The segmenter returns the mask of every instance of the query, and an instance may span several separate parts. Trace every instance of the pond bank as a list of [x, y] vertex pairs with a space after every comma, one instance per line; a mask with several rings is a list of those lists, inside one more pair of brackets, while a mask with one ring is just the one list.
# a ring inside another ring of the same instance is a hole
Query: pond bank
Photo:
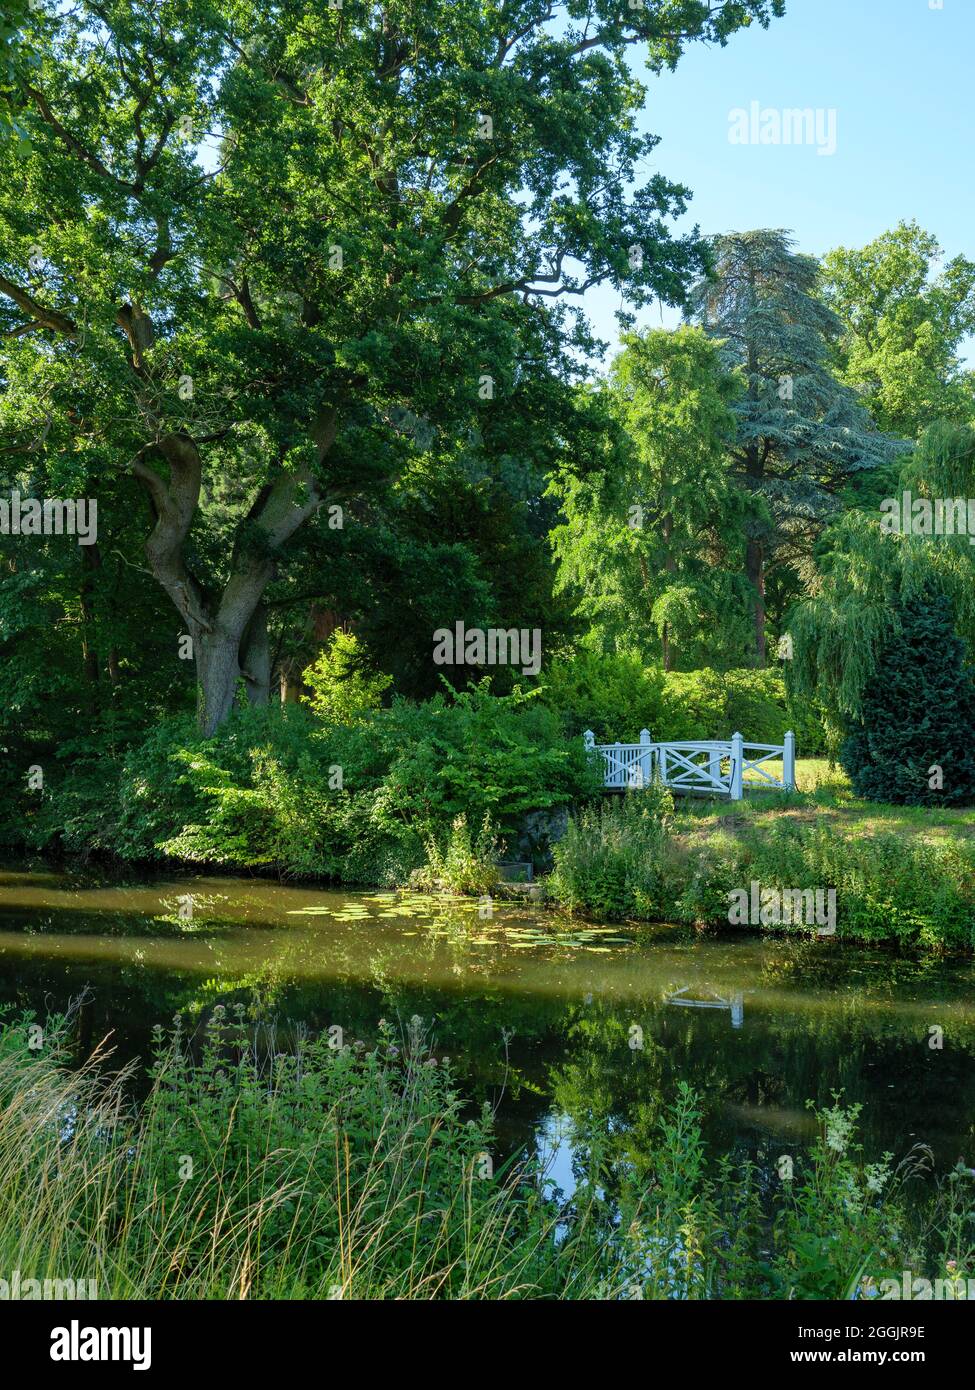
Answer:
[[[617, 1130], [640, 1148], [646, 1121], [684, 1080], [704, 1093], [704, 1134], [716, 1145], [755, 1153], [805, 1136], [807, 1099], [828, 1103], [834, 1089], [863, 1104], [868, 1144], [898, 1152], [911, 1136], [933, 1143], [940, 1164], [970, 1150], [970, 1115], [975, 1112], [975, 963], [966, 959], [913, 958], [879, 946], [752, 933], [703, 934], [686, 925], [596, 926], [505, 901], [485, 920], [476, 901], [446, 901], [416, 894], [357, 893], [213, 876], [126, 876], [121, 884], [99, 870], [62, 872], [19, 864], [0, 872], [0, 1002], [15, 1010], [58, 1011], [84, 994], [76, 1025], [81, 1052], [110, 1035], [119, 1061], [151, 1056], [153, 1024], [168, 1026], [179, 1012], [189, 1033], [219, 1005], [244, 1004], [249, 1018], [278, 1018], [283, 1031], [341, 1028], [346, 1040], [374, 1041], [381, 1018], [399, 1027], [415, 1015], [428, 1022], [439, 1054], [450, 1056], [471, 1098], [498, 1107], [498, 1133], [506, 1152], [530, 1148], [554, 1152], [557, 1173], [568, 1181], [575, 1130], [593, 1123], [609, 1142]], [[931, 1026], [942, 1029], [944, 1048], [928, 1048]]]

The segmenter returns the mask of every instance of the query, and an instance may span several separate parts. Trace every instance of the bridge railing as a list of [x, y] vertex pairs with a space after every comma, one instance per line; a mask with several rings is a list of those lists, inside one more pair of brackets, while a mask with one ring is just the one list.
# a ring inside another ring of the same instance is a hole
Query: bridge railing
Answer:
[[[675, 791], [728, 797], [740, 801], [747, 789], [795, 790], [795, 744], [793, 731], [787, 732], [782, 745], [745, 742], [740, 733], [735, 733], [730, 740], [653, 742], [648, 731], [642, 730], [639, 743], [596, 744], [592, 731], [587, 731], [584, 737], [586, 746], [599, 752], [605, 764], [605, 788], [610, 789], [632, 789], [646, 786], [659, 776], [663, 783]], [[779, 760], [782, 765], [781, 777], [776, 774], [769, 765]]]

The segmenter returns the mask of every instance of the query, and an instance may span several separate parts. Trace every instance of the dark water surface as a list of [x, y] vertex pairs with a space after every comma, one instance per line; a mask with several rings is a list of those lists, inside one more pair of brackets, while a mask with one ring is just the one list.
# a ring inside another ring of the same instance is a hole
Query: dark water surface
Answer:
[[[96, 871], [58, 871], [38, 864], [0, 869], [0, 1005], [57, 1012], [81, 995], [80, 1046], [87, 1052], [110, 1033], [118, 1059], [149, 1058], [151, 1028], [181, 1013], [190, 1027], [219, 1003], [315, 1030], [338, 1025], [346, 1042], [374, 1040], [380, 1018], [402, 1028], [417, 1014], [432, 1033], [437, 1054], [450, 1056], [469, 1094], [496, 1107], [501, 1144], [556, 1149], [555, 1177], [569, 1179], [573, 1135], [600, 1130], [638, 1151], [649, 1147], [660, 1110], [682, 1079], [697, 1087], [704, 1101], [707, 1137], [719, 1146], [769, 1159], [807, 1143], [814, 1126], [805, 1101], [829, 1103], [833, 1090], [862, 1105], [865, 1146], [871, 1159], [888, 1149], [899, 1158], [917, 1141], [932, 1145], [938, 1170], [975, 1160], [975, 965], [969, 960], [912, 959], [823, 939], [809, 941], [738, 934], [715, 939], [676, 927], [585, 929], [550, 914], [496, 904], [491, 920], [480, 920], [476, 905], [371, 893], [353, 893], [221, 877], [118, 881]], [[943, 1047], [929, 1047], [931, 1028], [943, 1029]]]

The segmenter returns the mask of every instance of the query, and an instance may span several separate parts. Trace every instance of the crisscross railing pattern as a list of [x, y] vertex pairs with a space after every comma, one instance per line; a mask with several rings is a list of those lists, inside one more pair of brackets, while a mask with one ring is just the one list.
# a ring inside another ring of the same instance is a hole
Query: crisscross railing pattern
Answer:
[[[596, 744], [591, 730], [585, 734], [586, 746], [598, 752], [603, 759], [605, 770], [604, 786], [608, 789], [639, 789], [658, 776], [665, 785], [678, 792], [720, 796], [740, 801], [747, 789], [771, 789], [791, 791], [795, 789], [795, 750], [793, 732], [787, 732], [782, 745], [746, 743], [740, 733], [735, 733], [730, 740], [653, 742], [647, 730], [642, 730], [640, 743]], [[781, 776], [768, 764], [781, 762]]]

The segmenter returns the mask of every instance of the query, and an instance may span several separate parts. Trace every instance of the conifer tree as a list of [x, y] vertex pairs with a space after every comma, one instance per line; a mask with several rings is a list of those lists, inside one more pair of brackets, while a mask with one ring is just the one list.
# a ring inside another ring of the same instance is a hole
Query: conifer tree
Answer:
[[956, 633], [950, 599], [931, 588], [901, 604], [898, 626], [885, 645], [875, 672], [866, 685], [859, 718], [851, 722], [839, 756], [857, 795], [873, 800], [907, 804], [947, 805], [975, 801], [975, 755], [971, 736], [975, 723], [975, 686], [966, 643]]
[[782, 230], [762, 230], [722, 235], [713, 240], [714, 273], [695, 284], [690, 297], [690, 318], [722, 341], [725, 364], [743, 372], [747, 389], [733, 406], [737, 429], [732, 458], [740, 487], [766, 500], [768, 513], [754, 512], [745, 549], [745, 572], [752, 590], [755, 663], [763, 667], [766, 655], [766, 588], [770, 571], [797, 567], [804, 561], [823, 522], [837, 509], [836, 495], [851, 476], [889, 460], [897, 450], [896, 441], [877, 432], [852, 389], [840, 384], [830, 372], [829, 345], [842, 331], [841, 319], [816, 296], [818, 265], [814, 258], [793, 252], [791, 238]]

